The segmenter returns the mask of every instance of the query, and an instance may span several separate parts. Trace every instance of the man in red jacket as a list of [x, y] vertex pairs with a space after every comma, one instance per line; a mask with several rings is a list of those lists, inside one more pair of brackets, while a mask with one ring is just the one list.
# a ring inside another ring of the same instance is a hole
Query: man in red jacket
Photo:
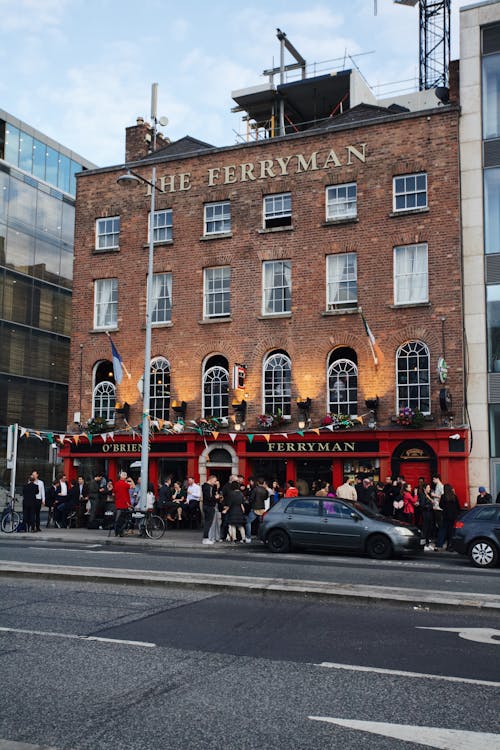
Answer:
[[115, 525], [115, 536], [124, 536], [123, 528], [126, 518], [126, 511], [131, 508], [129, 491], [130, 486], [126, 481], [127, 473], [122, 471], [118, 480], [114, 485], [115, 505], [116, 512]]

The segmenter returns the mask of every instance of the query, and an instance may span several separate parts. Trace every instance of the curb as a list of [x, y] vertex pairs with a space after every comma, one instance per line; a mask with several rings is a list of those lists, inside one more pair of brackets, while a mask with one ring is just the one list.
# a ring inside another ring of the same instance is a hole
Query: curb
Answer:
[[424, 606], [433, 605], [441, 607], [458, 607], [500, 610], [500, 595], [467, 593], [463, 598], [459, 594], [442, 591], [434, 591], [365, 585], [328, 583], [314, 581], [271, 578], [251, 578], [214, 574], [187, 574], [183, 572], [139, 571], [135, 570], [69, 566], [39, 565], [24, 563], [14, 563], [0, 562], [0, 575], [9, 575], [21, 577], [42, 576], [47, 579], [62, 579], [123, 584], [164, 585], [178, 587], [208, 588], [214, 591], [261, 592], [330, 598], [339, 598], [355, 601], [386, 601]]

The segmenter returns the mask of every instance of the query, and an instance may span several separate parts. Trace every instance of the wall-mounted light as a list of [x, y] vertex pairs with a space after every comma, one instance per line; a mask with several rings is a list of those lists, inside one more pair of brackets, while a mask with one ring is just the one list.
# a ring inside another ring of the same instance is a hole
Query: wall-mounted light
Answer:
[[130, 411], [130, 405], [126, 402], [125, 401], [122, 405], [118, 403], [115, 406], [115, 413], [120, 415], [122, 416], [124, 420], [129, 421]]
[[298, 419], [298, 426], [300, 430], [305, 429], [310, 422], [310, 415], [309, 417], [312, 401], [308, 396], [306, 399], [297, 398], [297, 406], [299, 414]]
[[234, 412], [234, 416], [235, 430], [238, 432], [242, 431], [245, 427], [247, 404], [246, 400], [242, 400], [241, 402], [236, 402], [232, 404], [232, 408]]
[[184, 401], [178, 402], [180, 401], [173, 400], [171, 403], [171, 407], [175, 414], [178, 420], [180, 419], [184, 420], [186, 415], [187, 403]]
[[377, 425], [377, 412], [379, 404], [379, 396], [374, 396], [376, 397], [369, 398], [365, 400], [365, 405], [370, 411], [370, 413], [367, 425], [369, 429], [375, 429]]

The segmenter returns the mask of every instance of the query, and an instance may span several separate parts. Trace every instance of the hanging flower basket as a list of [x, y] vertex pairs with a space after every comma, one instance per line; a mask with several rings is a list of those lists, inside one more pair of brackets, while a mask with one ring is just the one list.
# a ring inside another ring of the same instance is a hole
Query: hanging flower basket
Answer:
[[416, 409], [414, 410], [410, 407], [404, 407], [400, 409], [400, 410], [398, 415], [396, 419], [397, 424], [404, 426], [415, 428], [419, 428], [423, 427], [425, 420], [425, 416], [420, 410]]

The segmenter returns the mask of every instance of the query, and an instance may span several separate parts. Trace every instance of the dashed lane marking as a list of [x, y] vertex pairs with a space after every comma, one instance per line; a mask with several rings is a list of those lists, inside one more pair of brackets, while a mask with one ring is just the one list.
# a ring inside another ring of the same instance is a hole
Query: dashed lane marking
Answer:
[[463, 683], [495, 687], [500, 688], [500, 682], [458, 677], [453, 676], [414, 672], [356, 665], [343, 664], [327, 662], [323, 662], [315, 665], [324, 668], [352, 671], [367, 672], [412, 678], [427, 679], [452, 682], [457, 683]]
[[125, 645], [148, 648], [155, 648], [156, 644], [151, 642], [147, 642], [127, 640], [107, 638], [75, 634], [69, 634], [56, 632], [52, 632], [24, 629], [20, 629], [4, 627], [0, 627], [0, 632], [11, 633], [25, 635], [47, 637], [54, 637], [68, 639], [88, 641], [94, 641], [98, 642]]

